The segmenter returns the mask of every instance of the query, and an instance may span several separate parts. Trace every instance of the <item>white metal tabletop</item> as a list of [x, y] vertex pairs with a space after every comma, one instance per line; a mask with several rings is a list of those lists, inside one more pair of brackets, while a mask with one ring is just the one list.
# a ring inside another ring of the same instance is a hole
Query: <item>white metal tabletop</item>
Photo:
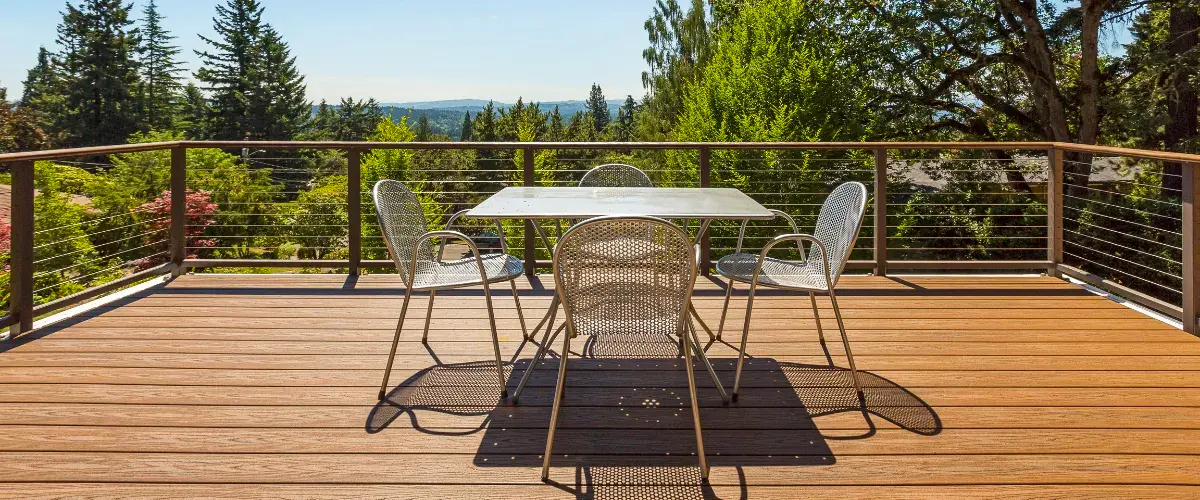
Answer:
[[506, 187], [467, 212], [466, 217], [489, 219], [576, 219], [610, 215], [646, 215], [669, 219], [743, 219], [766, 220], [775, 217], [769, 210], [739, 190], [730, 188], [658, 188], [604, 187]]

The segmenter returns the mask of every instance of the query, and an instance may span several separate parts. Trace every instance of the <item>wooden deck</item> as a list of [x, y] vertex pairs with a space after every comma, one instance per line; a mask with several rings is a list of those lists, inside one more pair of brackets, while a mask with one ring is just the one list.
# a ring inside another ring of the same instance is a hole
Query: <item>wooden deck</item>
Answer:
[[[807, 297], [766, 292], [758, 298], [742, 401], [724, 408], [705, 373], [698, 372], [705, 440], [713, 467], [711, 486], [700, 484], [683, 368], [675, 358], [653, 359], [637, 348], [602, 359], [572, 359], [550, 486], [538, 481], [557, 359], [540, 366], [519, 406], [498, 404], [482, 295], [473, 289], [442, 294], [435, 303], [429, 351], [419, 343], [426, 298], [415, 299], [397, 359], [390, 404], [376, 404], [376, 393], [401, 298], [397, 277], [307, 275], [187, 276], [0, 347], [0, 497], [241, 497], [590, 498], [1003, 497], [1200, 497], [1200, 340], [1106, 299], [1052, 278], [846, 277], [840, 297], [858, 365], [866, 374], [869, 419], [858, 410], [844, 370], [846, 364], [826, 298], [821, 300], [830, 357], [820, 347]], [[524, 369], [534, 350], [523, 342], [507, 288], [495, 294], [504, 355]], [[550, 293], [540, 283], [519, 282], [530, 327], [549, 304]], [[702, 315], [715, 327], [723, 295], [718, 285], [702, 280], [696, 301]], [[730, 386], [735, 349], [717, 342], [707, 351]], [[729, 324], [739, 326], [745, 301], [735, 299]]]

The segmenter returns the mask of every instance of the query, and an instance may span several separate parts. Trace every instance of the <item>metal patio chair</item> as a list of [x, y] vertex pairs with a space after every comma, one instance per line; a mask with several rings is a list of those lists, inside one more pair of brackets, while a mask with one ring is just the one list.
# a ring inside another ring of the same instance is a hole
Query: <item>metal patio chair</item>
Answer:
[[[825, 293], [829, 295], [847, 356], [854, 385], [861, 402], [865, 400], [834, 289], [855, 244], [861, 225], [867, 197], [866, 186], [857, 182], [849, 182], [836, 187], [822, 205], [813, 235], [799, 234], [793, 219], [784, 215], [794, 232], [774, 237], [758, 255], [741, 252], [746, 222], [741, 225], [736, 253], [720, 258], [716, 265], [717, 272], [729, 280], [718, 333], [722, 331], [735, 280], [750, 285], [734, 385], [731, 395], [733, 400], [737, 401], [756, 288], [760, 286], [789, 290], [809, 292], [820, 340], [824, 346], [825, 341], [816, 304], [815, 293]], [[802, 260], [795, 262], [767, 257], [771, 249], [784, 242], [795, 242], [800, 250]], [[811, 245], [806, 257], [803, 244], [808, 241]]]
[[[574, 335], [586, 335], [593, 344], [600, 339], [633, 342], [648, 342], [652, 337], [677, 339], [687, 373], [699, 461], [703, 477], [707, 480], [708, 470], [703, 444], [693, 363], [693, 353], [700, 358], [715, 380], [715, 376], [689, 320], [688, 309], [696, 276], [692, 243], [680, 227], [664, 220], [646, 216], [610, 216], [590, 219], [573, 226], [563, 237], [554, 251], [553, 269], [557, 293], [564, 308], [569, 333], [564, 338], [541, 478], [547, 481], [553, 448], [554, 437], [566, 380], [567, 358]], [[585, 248], [597, 242], [604, 243], [608, 250], [601, 256]]]
[[[497, 222], [502, 253], [482, 254], [474, 241], [462, 232], [448, 230], [465, 211], [454, 214], [447, 222], [446, 230], [429, 231], [427, 220], [417, 196], [401, 182], [393, 180], [380, 180], [374, 187], [372, 193], [380, 226], [390, 255], [405, 285], [405, 296], [379, 394], [380, 401], [385, 398], [388, 382], [409, 302], [414, 291], [430, 291], [422, 342], [427, 343], [432, 307], [437, 291], [470, 286], [482, 285], [488, 312], [502, 399], [507, 397], [506, 385], [499, 345], [497, 328], [489, 284], [507, 280], [510, 284], [523, 332], [525, 324], [514, 279], [522, 275], [523, 267], [521, 261], [509, 255], [504, 240], [503, 227]], [[446, 239], [459, 239], [471, 250], [471, 257], [446, 261], [442, 258]], [[440, 239], [440, 244], [436, 256], [431, 244], [431, 239]]]
[[645, 172], [633, 166], [625, 164], [605, 164], [593, 168], [586, 173], [578, 183], [578, 187], [654, 187], [653, 183]]

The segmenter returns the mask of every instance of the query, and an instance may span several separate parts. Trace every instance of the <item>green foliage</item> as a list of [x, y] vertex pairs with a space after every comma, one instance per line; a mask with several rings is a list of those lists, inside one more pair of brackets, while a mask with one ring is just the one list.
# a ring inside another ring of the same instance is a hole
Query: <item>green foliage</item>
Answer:
[[356, 101], [352, 98], [343, 98], [337, 106], [331, 106], [324, 101], [319, 104], [311, 125], [310, 140], [355, 141], [364, 141], [374, 133], [380, 121], [384, 119], [384, 113], [374, 99]]
[[212, 139], [227, 140], [255, 139], [260, 140], [289, 140], [306, 127], [312, 109], [305, 99], [305, 85], [287, 45], [270, 25], [262, 20], [263, 8], [257, 0], [228, 0], [225, 5], [217, 5], [217, 16], [213, 19], [216, 38], [200, 37], [210, 47], [210, 51], [196, 51], [204, 64], [195, 74], [211, 94], [212, 105], [208, 120], [208, 134]]
[[134, 57], [137, 50], [138, 32], [129, 16], [129, 7], [120, 0], [83, 0], [79, 8], [68, 3], [58, 30], [58, 41], [64, 50], [56, 59], [57, 82], [54, 86], [62, 95], [62, 114], [51, 129], [51, 136], [60, 135], [72, 146], [87, 146], [120, 144], [141, 127], [141, 113], [135, 98], [139, 78]]
[[143, 116], [143, 126], [151, 130], [173, 130], [177, 119], [182, 87], [179, 73], [183, 71], [177, 57], [180, 51], [177, 46], [170, 44], [176, 38], [162, 26], [163, 17], [158, 11], [155, 1], [149, 0], [143, 10], [142, 44], [139, 49], [141, 74], [140, 95]]
[[587, 102], [587, 107], [592, 117], [594, 130], [598, 132], [604, 129], [609, 124], [611, 117], [607, 102], [599, 85], [593, 83]]

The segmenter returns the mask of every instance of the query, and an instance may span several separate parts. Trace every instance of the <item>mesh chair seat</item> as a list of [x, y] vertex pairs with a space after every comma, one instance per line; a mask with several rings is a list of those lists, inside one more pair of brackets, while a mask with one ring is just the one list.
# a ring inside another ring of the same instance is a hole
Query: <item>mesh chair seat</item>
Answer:
[[[758, 279], [758, 285], [801, 290], [827, 291], [828, 286], [822, 265], [812, 265], [812, 261], [796, 262], [767, 257], [764, 261]], [[718, 273], [728, 279], [746, 283], [752, 282], [754, 271], [759, 259], [759, 255], [744, 253], [737, 253], [725, 256], [719, 259], [715, 266]]]
[[[473, 256], [456, 260], [428, 263], [419, 263], [413, 285], [413, 289], [460, 287], [482, 284], [478, 264]], [[523, 263], [518, 259], [506, 254], [498, 254], [494, 253], [481, 256], [488, 283], [501, 282], [519, 277], [523, 272]]]

